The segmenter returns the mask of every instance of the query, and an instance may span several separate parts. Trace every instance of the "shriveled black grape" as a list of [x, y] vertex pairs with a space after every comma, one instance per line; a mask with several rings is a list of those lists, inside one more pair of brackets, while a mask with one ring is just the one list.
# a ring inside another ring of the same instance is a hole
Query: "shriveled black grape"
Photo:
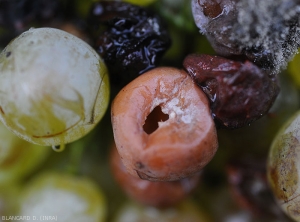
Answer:
[[124, 85], [139, 75], [157, 66], [160, 59], [170, 45], [170, 40], [169, 35], [165, 26], [160, 18], [152, 12], [143, 8], [126, 3], [120, 2], [109, 2], [105, 1], [96, 3], [92, 6], [90, 14], [90, 23], [94, 25], [92, 29], [93, 34], [95, 37], [95, 47], [98, 52], [105, 61], [109, 70], [112, 83], [116, 85]]
[[296, 53], [300, 45], [300, 4], [299, 0], [250, 0], [192, 0], [193, 15], [196, 23], [202, 33], [206, 35], [212, 46], [217, 53], [222, 56], [243, 56], [265, 70], [270, 70], [273, 74], [277, 74], [282, 69], [283, 69]]
[[279, 92], [279, 88], [276, 79], [264, 72], [250, 61], [240, 62], [227, 59], [219, 56], [201, 55], [192, 54], [187, 56], [184, 61], [184, 67], [199, 87], [201, 87], [208, 97], [211, 103], [211, 108], [213, 117], [218, 126], [233, 129], [241, 127], [249, 124], [253, 121], [258, 119], [268, 112], [269, 109], [275, 100]]

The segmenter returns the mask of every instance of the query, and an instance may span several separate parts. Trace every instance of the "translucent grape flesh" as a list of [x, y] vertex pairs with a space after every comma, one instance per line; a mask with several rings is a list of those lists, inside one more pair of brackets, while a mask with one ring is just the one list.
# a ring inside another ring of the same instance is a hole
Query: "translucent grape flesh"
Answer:
[[83, 136], [91, 130], [102, 117], [107, 109], [109, 97], [109, 89], [108, 76], [105, 64], [94, 50], [84, 42], [76, 37], [61, 30], [50, 28], [40, 28], [38, 29], [32, 29], [22, 34], [14, 40], [4, 49], [0, 55], [0, 72], [1, 86], [0, 101], [0, 118], [2, 122], [16, 134], [26, 140], [41, 145], [58, 145], [71, 142]]

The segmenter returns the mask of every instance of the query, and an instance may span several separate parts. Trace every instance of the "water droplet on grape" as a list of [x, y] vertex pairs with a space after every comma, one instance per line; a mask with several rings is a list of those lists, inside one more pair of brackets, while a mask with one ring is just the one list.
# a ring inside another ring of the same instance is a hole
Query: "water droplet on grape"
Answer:
[[62, 145], [53, 145], [52, 148], [55, 152], [61, 152], [65, 150], [65, 144], [60, 144]]

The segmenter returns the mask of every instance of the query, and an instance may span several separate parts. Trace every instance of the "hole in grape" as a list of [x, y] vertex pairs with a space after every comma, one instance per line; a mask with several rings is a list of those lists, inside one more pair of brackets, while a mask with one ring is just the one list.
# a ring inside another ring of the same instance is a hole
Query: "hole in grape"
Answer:
[[169, 115], [162, 112], [161, 108], [160, 106], [156, 106], [152, 111], [147, 117], [144, 125], [143, 126], [144, 131], [148, 134], [150, 134], [154, 132], [158, 127], [158, 122], [164, 122], [168, 120], [169, 119]]

